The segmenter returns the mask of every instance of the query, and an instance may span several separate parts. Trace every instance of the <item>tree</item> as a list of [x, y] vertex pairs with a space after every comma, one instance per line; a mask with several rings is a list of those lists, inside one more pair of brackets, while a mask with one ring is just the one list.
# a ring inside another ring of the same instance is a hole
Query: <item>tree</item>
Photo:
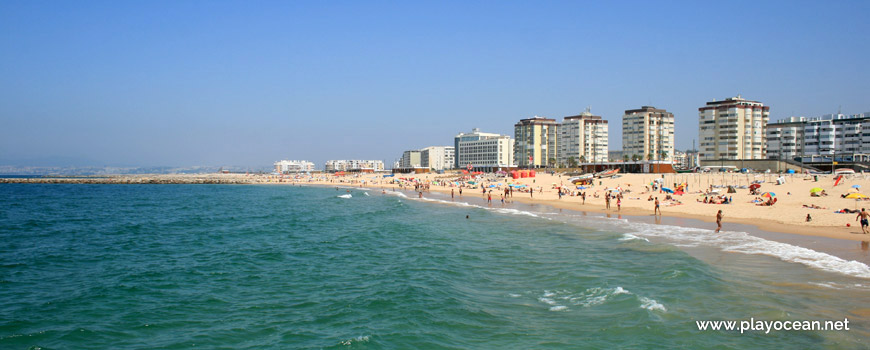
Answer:
[[628, 162], [629, 160], [629, 156], [628, 154], [624, 154], [623, 156], [623, 160], [624, 162]]
[[641, 159], [642, 159], [642, 157], [636, 154], [632, 155], [632, 161], [637, 161]]
[[667, 151], [662, 151], [661, 154], [661, 158], [659, 159], [663, 160], [667, 159], [668, 153]]
[[554, 167], [556, 163], [556, 159], [555, 158], [551, 158], [548, 160], [548, 164], [550, 167]]
[[654, 155], [654, 153], [650, 152], [647, 156], [647, 160], [651, 160], [650, 161], [653, 159]]
[[580, 163], [584, 163], [588, 161], [587, 160], [585, 156], [580, 156]]
[[[577, 166], [577, 163], [574, 157], [572, 156], [570, 157], [569, 157], [567, 161], [568, 161], [569, 167], [573, 168]], [[581, 156], [581, 160], [582, 162], [582, 158]]]

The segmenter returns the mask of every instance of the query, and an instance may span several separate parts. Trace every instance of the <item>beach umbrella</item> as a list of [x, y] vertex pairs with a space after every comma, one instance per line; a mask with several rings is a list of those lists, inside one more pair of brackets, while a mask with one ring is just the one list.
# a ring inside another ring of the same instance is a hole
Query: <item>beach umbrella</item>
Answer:
[[475, 184], [477, 183], [473, 181], [469, 181], [466, 183], [474, 185]]
[[761, 197], [766, 197], [770, 198], [775, 197], [775, 193], [771, 192], [766, 192], [762, 194]]
[[664, 187], [662, 187], [662, 191], [669, 193], [673, 193], [674, 191], [672, 189]]
[[855, 189], [862, 187], [859, 185], [853, 185], [852, 188], [857, 188]]
[[761, 187], [761, 185], [756, 183], [749, 185], [749, 189], [756, 189]]
[[586, 187], [584, 186], [579, 186], [576, 188], [581, 189], [586, 189]]
[[813, 187], [810, 191], [810, 193], [815, 193], [823, 191], [823, 189], [818, 187], [814, 188]]
[[867, 196], [859, 193], [853, 193], [848, 195], [844, 198], [851, 199], [859, 199], [868, 198]]

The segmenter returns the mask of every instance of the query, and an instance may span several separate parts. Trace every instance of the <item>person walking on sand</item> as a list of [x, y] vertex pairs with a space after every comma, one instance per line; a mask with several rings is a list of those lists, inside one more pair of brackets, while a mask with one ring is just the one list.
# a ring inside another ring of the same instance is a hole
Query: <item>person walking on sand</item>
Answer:
[[451, 199], [455, 198], [454, 197], [454, 189], [451, 189]]
[[867, 234], [868, 224], [868, 218], [870, 218], [870, 212], [865, 211], [865, 208], [862, 208], [860, 212], [858, 214], [856, 218], [856, 222], [860, 217], [860, 222], [863, 234]]
[[719, 233], [722, 227], [722, 219], [724, 215], [722, 210], [719, 210], [716, 216], [717, 229], [714, 231], [717, 233]]
[[654, 211], [654, 215], [661, 215], [660, 204], [658, 197], [655, 197], [655, 203], [654, 201], [655, 206]]
[[606, 209], [610, 210], [610, 198], [609, 193], [606, 193], [605, 195]]
[[618, 196], [617, 199], [617, 204], [618, 212], [621, 211], [621, 196]]

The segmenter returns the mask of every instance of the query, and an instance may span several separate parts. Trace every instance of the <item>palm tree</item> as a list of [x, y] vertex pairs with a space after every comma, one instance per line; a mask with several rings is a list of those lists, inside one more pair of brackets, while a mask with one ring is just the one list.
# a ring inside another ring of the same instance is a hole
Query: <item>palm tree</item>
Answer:
[[654, 155], [651, 151], [647, 156], [647, 160], [651, 160], [650, 161], [653, 159]]
[[628, 162], [630, 157], [629, 156], [628, 154], [624, 154], [623, 156], [623, 160], [624, 162]]
[[554, 158], [550, 158], [548, 161], [548, 163], [550, 167], [554, 167], [554, 166], [556, 163], [556, 159]]
[[662, 151], [661, 154], [661, 158], [659, 159], [663, 160], [667, 159], [668, 152], [666, 151]]
[[[568, 161], [569, 167], [573, 168], [577, 166], [577, 163], [574, 157], [572, 156], [570, 157], [569, 157], [567, 161]], [[582, 161], [582, 156], [581, 159]]]

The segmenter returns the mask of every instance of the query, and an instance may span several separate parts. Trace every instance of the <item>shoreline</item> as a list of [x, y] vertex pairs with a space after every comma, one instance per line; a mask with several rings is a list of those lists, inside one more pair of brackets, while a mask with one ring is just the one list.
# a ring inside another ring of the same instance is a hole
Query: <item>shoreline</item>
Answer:
[[[336, 177], [324, 174], [302, 179], [288, 179], [284, 177], [260, 175], [224, 174], [212, 174], [146, 175], [108, 175], [97, 178], [68, 177], [34, 178], [0, 178], [0, 184], [240, 184], [301, 185], [338, 186], [355, 188], [362, 187], [385, 189], [405, 189], [397, 183], [390, 183], [394, 178], [384, 178], [376, 174], [365, 174], [358, 177]], [[710, 207], [711, 215], [702, 215], [684, 210], [671, 210], [671, 208], [681, 209], [682, 205], [675, 207], [670, 207], [663, 203], [662, 218], [671, 217], [694, 220], [707, 225], [698, 224], [698, 228], [715, 229], [715, 209], [724, 209], [723, 230], [729, 230], [730, 225], [746, 225], [761, 231], [780, 234], [827, 238], [853, 242], [870, 242], [870, 234], [862, 234], [860, 228], [836, 226], [825, 227], [817, 224], [800, 224], [788, 223], [769, 217], [743, 217], [739, 215], [729, 215], [734, 208], [730, 205], [718, 205]], [[554, 208], [607, 215], [622, 215], [637, 218], [653, 218], [652, 210], [643, 208], [653, 204], [643, 200], [623, 200], [621, 212], [613, 208], [607, 211], [603, 199], [588, 197], [585, 204], [581, 204], [578, 197], [557, 198], [554, 190], [542, 188], [543, 193], [535, 193], [533, 198], [528, 198], [528, 192], [521, 193], [517, 192], [510, 200], [528, 204], [546, 205]], [[455, 190], [458, 188], [432, 185], [427, 191], [444, 194], [449, 198], [451, 189]], [[485, 199], [479, 189], [475, 190], [466, 188], [464, 197]], [[558, 179], [551, 175], [542, 174], [537, 179], [544, 183], [550, 182], [545, 178], [549, 175], [554, 186]], [[661, 174], [627, 174], [626, 176], [649, 178], [657, 178]], [[535, 183], [534, 179], [527, 178], [514, 181], [531, 185]], [[435, 175], [433, 179], [451, 179], [457, 177], [449, 175]], [[853, 214], [837, 217], [847, 219], [847, 223], [854, 219]], [[493, 191], [493, 202], [499, 201], [498, 193]], [[701, 176], [716, 178], [720, 176], [705, 174]], [[358, 180], [370, 177], [379, 181]], [[596, 195], [603, 185], [598, 185], [595, 191]], [[768, 210], [772, 207], [760, 207], [759, 210]], [[611, 178], [603, 181], [615, 182]], [[423, 175], [428, 181], [431, 176]], [[409, 176], [423, 177], [417, 175], [404, 175]], [[683, 197], [691, 197], [691, 193]], [[735, 200], [736, 205], [742, 204]]]

